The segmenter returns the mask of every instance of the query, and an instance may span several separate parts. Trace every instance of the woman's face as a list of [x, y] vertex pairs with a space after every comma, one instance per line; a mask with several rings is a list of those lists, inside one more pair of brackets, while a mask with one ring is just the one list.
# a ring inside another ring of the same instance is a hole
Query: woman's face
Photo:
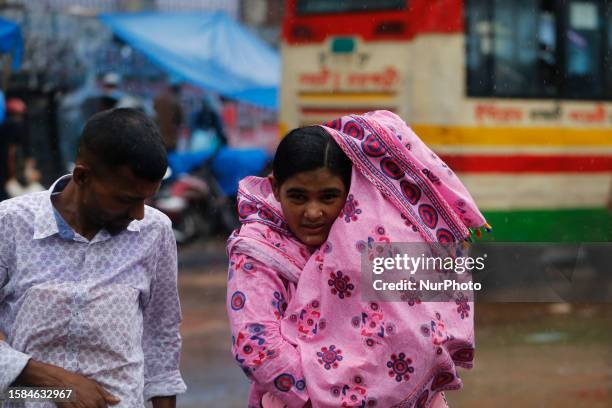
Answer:
[[275, 198], [280, 202], [284, 216], [291, 230], [301, 242], [309, 246], [319, 246], [325, 242], [327, 238], [332, 225], [338, 216], [344, 205], [348, 193], [347, 188], [341, 178], [333, 174], [326, 168], [320, 168], [315, 170], [298, 173], [285, 181], [280, 187], [272, 175], [271, 180]]

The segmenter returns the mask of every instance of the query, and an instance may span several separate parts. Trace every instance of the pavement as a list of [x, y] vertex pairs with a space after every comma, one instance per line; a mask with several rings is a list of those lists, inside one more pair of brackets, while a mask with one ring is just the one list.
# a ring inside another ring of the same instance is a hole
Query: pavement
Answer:
[[220, 241], [205, 244], [197, 243], [179, 252], [179, 290], [181, 298], [183, 314], [183, 321], [181, 328], [183, 343], [181, 370], [188, 387], [188, 392], [179, 397], [179, 408], [194, 408], [215, 407], [232, 408], [245, 407], [248, 393], [248, 381], [235, 362], [231, 353], [231, 337], [225, 307], [227, 264], [224, 243]]

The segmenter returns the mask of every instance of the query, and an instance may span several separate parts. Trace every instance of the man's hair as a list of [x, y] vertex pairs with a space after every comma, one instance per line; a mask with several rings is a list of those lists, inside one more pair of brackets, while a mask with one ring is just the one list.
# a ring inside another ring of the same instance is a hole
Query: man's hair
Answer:
[[168, 164], [166, 151], [157, 125], [143, 113], [137, 110], [129, 108], [118, 108], [100, 112], [94, 115], [87, 121], [79, 142], [77, 158], [91, 165], [103, 166], [107, 171], [120, 166], [127, 165], [135, 176], [152, 181], [161, 180], [166, 171]]

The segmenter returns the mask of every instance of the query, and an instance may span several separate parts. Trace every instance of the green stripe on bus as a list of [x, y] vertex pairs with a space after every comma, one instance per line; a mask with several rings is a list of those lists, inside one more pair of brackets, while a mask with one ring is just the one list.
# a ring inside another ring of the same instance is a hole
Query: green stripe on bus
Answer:
[[493, 233], [483, 233], [482, 239], [487, 240], [505, 242], [612, 242], [612, 214], [604, 209], [578, 209], [574, 210], [544, 210], [506, 211], [483, 211], [488, 223], [493, 227]]

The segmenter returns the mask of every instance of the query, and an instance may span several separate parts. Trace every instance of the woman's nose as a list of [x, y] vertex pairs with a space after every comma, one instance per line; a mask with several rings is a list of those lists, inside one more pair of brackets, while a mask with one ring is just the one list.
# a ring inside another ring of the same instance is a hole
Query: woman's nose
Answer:
[[304, 217], [309, 221], [315, 221], [319, 219], [323, 216], [323, 211], [320, 206], [314, 205], [308, 205], [305, 210]]

